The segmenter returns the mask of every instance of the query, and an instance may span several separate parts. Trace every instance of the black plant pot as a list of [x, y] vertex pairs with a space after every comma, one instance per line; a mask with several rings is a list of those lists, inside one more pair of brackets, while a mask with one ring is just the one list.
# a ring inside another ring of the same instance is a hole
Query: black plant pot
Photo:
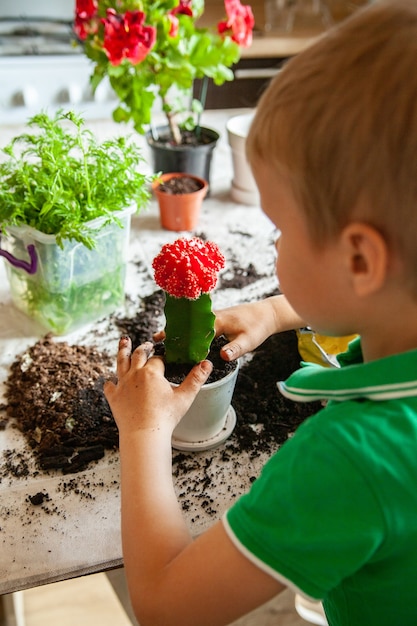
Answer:
[[200, 127], [198, 137], [195, 137], [195, 133], [191, 133], [185, 138], [186, 142], [179, 145], [173, 144], [170, 138], [169, 130], [167, 126], [161, 126], [153, 130], [153, 134], [149, 131], [146, 135], [147, 142], [150, 147], [152, 155], [154, 172], [170, 173], [173, 172], [183, 172], [195, 175], [205, 180], [210, 184], [210, 171], [213, 151], [219, 138], [219, 134], [212, 129]]

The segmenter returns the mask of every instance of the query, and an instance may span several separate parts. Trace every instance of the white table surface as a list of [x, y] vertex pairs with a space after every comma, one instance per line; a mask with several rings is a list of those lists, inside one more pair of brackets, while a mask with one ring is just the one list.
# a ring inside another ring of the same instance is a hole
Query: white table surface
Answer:
[[[104, 570], [121, 565], [119, 457], [117, 452], [110, 452], [79, 474], [63, 476], [59, 471], [38, 472], [33, 461], [28, 477], [17, 478], [0, 474], [0, 595], [46, 583]], [[259, 208], [235, 204], [230, 198], [232, 171], [231, 156], [225, 129], [226, 120], [241, 110], [205, 112], [202, 123], [220, 131], [221, 138], [214, 154], [210, 197], [204, 202], [197, 232], [217, 242], [226, 258], [245, 267], [252, 262], [259, 273], [269, 276], [241, 290], [230, 289], [214, 292], [214, 306], [219, 307], [245, 300], [253, 300], [275, 289], [273, 240], [275, 229]], [[249, 453], [233, 454], [229, 460], [223, 459], [224, 445], [215, 450], [188, 454], [189, 470], [175, 481], [180, 500], [191, 501], [191, 507], [185, 514], [194, 536], [214, 523], [239, 495], [249, 488], [252, 476], [257, 476], [266, 458], [262, 455], [251, 461]], [[150, 268], [152, 260], [163, 244], [178, 237], [177, 233], [161, 230], [156, 203], [152, 201], [150, 208], [132, 220], [126, 291], [137, 304], [139, 297], [153, 293], [156, 289]], [[0, 406], [4, 401], [5, 381], [9, 374], [9, 369], [16, 356], [35, 343], [45, 332], [34, 327], [29, 319], [11, 305], [4, 260], [0, 264]], [[106, 319], [103, 335], [87, 327], [59, 339], [73, 344], [81, 343], [116, 353], [119, 331], [116, 326], [110, 328]], [[9, 423], [5, 430], [0, 431], [0, 464], [4, 463], [4, 450], [23, 451], [27, 458], [29, 449], [22, 435]], [[101, 138], [127, 132], [125, 128], [109, 121], [88, 123]], [[21, 132], [22, 127], [5, 127], [0, 125], [0, 145], [5, 145], [12, 136]], [[39, 492], [47, 493], [49, 499], [40, 506], [33, 506], [27, 498]], [[149, 271], [137, 273], [137, 261], [146, 265]], [[203, 488], [199, 480], [204, 473], [209, 479]], [[129, 315], [132, 311], [121, 309], [120, 316]], [[141, 136], [145, 156], [147, 149]], [[93, 329], [100, 330], [100, 322]]]

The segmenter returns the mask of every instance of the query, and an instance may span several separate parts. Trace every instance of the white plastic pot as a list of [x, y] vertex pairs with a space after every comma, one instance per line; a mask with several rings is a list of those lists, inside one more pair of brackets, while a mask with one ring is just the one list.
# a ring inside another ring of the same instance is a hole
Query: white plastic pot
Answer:
[[228, 136], [228, 140], [231, 147], [233, 168], [233, 178], [231, 188], [231, 196], [234, 201], [242, 204], [258, 206], [260, 205], [259, 193], [251, 170], [246, 158], [245, 151], [246, 138], [248, 134], [255, 112], [253, 112], [232, 117], [227, 122], [226, 127]]
[[172, 447], [181, 450], [205, 450], [213, 448], [219, 445], [229, 437], [236, 423], [236, 416], [231, 403], [239, 368], [238, 362], [236, 368], [223, 378], [214, 382], [205, 384], [200, 390], [192, 405], [175, 429], [172, 438]]

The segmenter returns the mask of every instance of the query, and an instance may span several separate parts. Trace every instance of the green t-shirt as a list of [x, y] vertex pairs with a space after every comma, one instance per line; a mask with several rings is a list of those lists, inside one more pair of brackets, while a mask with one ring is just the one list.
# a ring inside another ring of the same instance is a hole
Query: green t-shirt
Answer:
[[328, 399], [327, 406], [300, 426], [295, 434], [270, 460], [248, 494], [242, 497], [225, 515], [224, 524], [231, 539], [244, 554], [266, 572], [313, 599], [322, 599], [330, 626], [417, 626], [417, 350], [364, 364], [354, 362], [361, 356], [359, 342], [353, 342], [350, 352], [341, 358], [342, 368], [329, 369], [308, 363], [279, 386], [285, 395], [297, 400]]

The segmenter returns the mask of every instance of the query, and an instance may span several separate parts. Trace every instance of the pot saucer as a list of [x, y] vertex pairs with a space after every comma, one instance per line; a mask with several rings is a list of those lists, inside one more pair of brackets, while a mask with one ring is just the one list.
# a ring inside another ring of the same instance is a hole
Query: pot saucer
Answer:
[[173, 448], [182, 451], [203, 451], [212, 449], [218, 446], [226, 440], [232, 433], [236, 424], [236, 414], [234, 409], [231, 405], [227, 412], [225, 424], [219, 433], [212, 438], [195, 442], [189, 442], [178, 439], [173, 436], [171, 442]]

